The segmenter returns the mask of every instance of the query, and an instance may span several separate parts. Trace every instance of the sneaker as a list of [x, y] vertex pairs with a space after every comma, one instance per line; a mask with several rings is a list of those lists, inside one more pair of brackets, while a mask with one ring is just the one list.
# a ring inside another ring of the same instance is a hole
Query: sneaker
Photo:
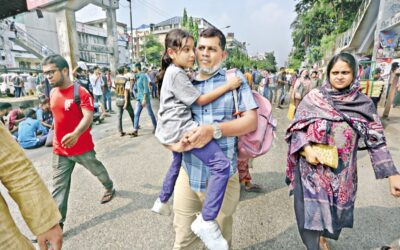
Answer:
[[229, 249], [227, 241], [224, 239], [217, 223], [215, 220], [208, 221], [204, 221], [204, 220], [201, 214], [199, 214], [196, 219], [191, 225], [191, 228], [194, 233], [201, 239], [208, 249], [213, 250], [227, 250]]
[[169, 204], [167, 203], [163, 203], [159, 200], [161, 199], [159, 197], [155, 202], [151, 210], [156, 213], [161, 214], [159, 215], [169, 216], [171, 214], [171, 210]]

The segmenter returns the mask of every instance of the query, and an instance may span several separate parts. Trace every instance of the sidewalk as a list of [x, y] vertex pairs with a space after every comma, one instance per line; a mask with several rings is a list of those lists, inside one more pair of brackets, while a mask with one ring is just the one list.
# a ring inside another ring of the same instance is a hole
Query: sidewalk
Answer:
[[23, 103], [27, 104], [30, 107], [34, 107], [38, 105], [39, 103], [38, 97], [36, 96], [24, 96], [22, 97], [17, 98], [13, 97], [10, 97], [0, 98], [0, 103], [7, 102], [11, 103], [13, 107], [14, 108], [18, 107]]

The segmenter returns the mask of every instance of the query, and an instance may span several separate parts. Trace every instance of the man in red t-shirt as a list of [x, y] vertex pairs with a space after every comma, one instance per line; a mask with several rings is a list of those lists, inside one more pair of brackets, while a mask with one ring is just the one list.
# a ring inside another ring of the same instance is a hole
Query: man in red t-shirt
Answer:
[[53, 159], [53, 176], [54, 186], [53, 197], [57, 204], [62, 216], [60, 223], [62, 228], [66, 218], [68, 198], [70, 189], [71, 179], [72, 172], [76, 162], [82, 165], [98, 178], [106, 190], [100, 202], [105, 203], [111, 200], [115, 193], [112, 182], [104, 165], [96, 158], [95, 154], [93, 141], [90, 132], [90, 125], [92, 121], [93, 113], [93, 99], [87, 90], [79, 86], [80, 106], [74, 101], [74, 85], [69, 77], [69, 66], [66, 60], [60, 55], [52, 55], [45, 58], [42, 63], [43, 72], [49, 81], [53, 88], [50, 94], [50, 105], [54, 120]]

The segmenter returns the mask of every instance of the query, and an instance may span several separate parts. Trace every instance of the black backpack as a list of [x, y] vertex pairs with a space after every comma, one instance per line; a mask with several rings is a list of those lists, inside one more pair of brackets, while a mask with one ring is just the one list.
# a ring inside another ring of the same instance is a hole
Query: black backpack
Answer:
[[[79, 90], [80, 89], [78, 88], [82, 86], [79, 83], [74, 83], [74, 101], [77, 105], [78, 107], [82, 112], [81, 107], [80, 105], [81, 103]], [[100, 119], [100, 115], [101, 116], [99, 112], [96, 112], [96, 110], [94, 110], [93, 115], [92, 123]], [[90, 127], [92, 127], [92, 124], [91, 125]]]

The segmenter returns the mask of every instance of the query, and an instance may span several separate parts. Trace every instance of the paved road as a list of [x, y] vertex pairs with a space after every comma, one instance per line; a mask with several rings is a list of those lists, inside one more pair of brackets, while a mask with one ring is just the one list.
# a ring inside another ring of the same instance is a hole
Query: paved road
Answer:
[[[145, 111], [142, 113], [140, 136], [136, 138], [119, 137], [116, 131], [116, 113], [103, 124], [94, 126], [93, 133], [98, 157], [106, 166], [115, 182], [117, 197], [110, 204], [100, 205], [99, 201], [103, 191], [100, 183], [81, 166], [77, 166], [73, 174], [68, 214], [65, 229], [64, 249], [172, 249], [174, 234], [172, 225], [173, 217], [164, 217], [153, 214], [150, 209], [159, 192], [163, 177], [170, 162], [170, 153], [160, 145], [151, 133], [151, 123]], [[251, 171], [254, 181], [264, 186], [264, 192], [259, 194], [243, 192], [234, 220], [233, 249], [303, 249], [296, 227], [292, 204], [293, 202], [284, 183], [284, 175], [287, 146], [283, 139], [284, 132], [287, 125], [286, 110], [273, 109], [279, 123], [275, 145], [267, 155], [254, 160], [254, 167]], [[359, 189], [356, 205], [354, 230], [344, 229], [339, 242], [330, 242], [333, 249], [374, 249], [383, 245], [392, 243], [400, 238], [400, 201], [389, 196], [387, 180], [376, 181], [370, 164], [369, 156], [362, 151], [359, 155]], [[48, 186], [51, 187], [51, 148], [41, 148], [35, 150], [25, 151]], [[386, 132], [389, 147], [396, 163], [400, 166], [400, 110], [396, 109], [394, 117], [388, 122]], [[31, 234], [18, 213], [14, 203], [6, 197], [22, 231], [27, 235]], [[126, 128], [131, 127], [126, 113], [124, 121]], [[152, 106], [158, 106], [155, 101]], [[5, 192], [4, 188], [0, 187], [1, 191]]]

